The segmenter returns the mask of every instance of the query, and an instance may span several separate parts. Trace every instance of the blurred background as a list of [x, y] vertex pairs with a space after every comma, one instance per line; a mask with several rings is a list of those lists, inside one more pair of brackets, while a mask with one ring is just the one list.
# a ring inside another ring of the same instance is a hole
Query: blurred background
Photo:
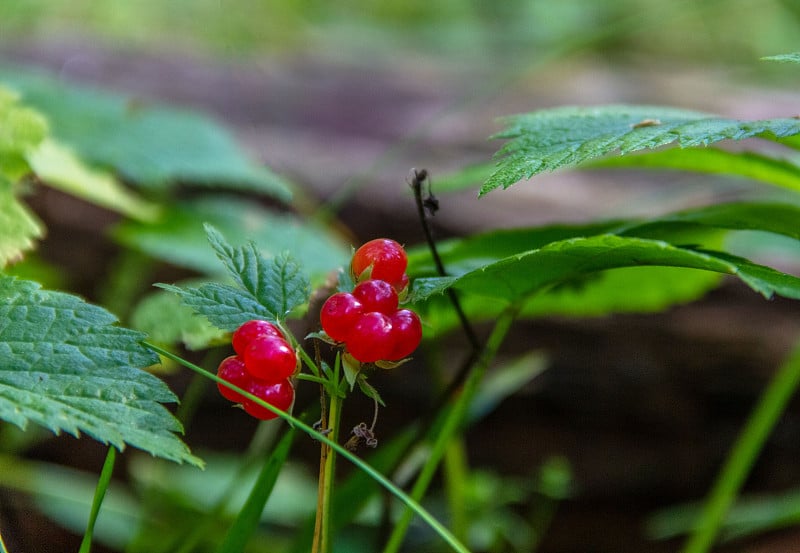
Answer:
[[[167, 105], [201, 111], [226, 128], [249, 156], [292, 183], [296, 199], [290, 210], [306, 215], [321, 211], [333, 215], [340, 238], [353, 244], [384, 235], [414, 247], [424, 241], [406, 182], [410, 167], [426, 168], [436, 179], [489, 159], [502, 143], [487, 139], [501, 128], [498, 117], [555, 106], [630, 103], [668, 105], [746, 119], [800, 114], [797, 67], [759, 61], [760, 57], [800, 50], [800, 4], [794, 0], [738, 0], [486, 1], [156, 0], [5, 0], [0, 3], [0, 67], [6, 76], [20, 70], [41, 69], [60, 82], [103, 89], [144, 105]], [[676, 551], [681, 541], [653, 523], [652, 514], [702, 498], [761, 389], [800, 333], [798, 306], [784, 300], [767, 301], [731, 282], [698, 302], [653, 315], [620, 315], [588, 320], [549, 318], [517, 325], [503, 353], [506, 357], [534, 348], [547, 352], [549, 367], [474, 426], [468, 434], [468, 459], [475, 470], [474, 505], [488, 523], [475, 538], [476, 551], [524, 551], [529, 545], [490, 546], [492, 531], [523, 532], [515, 521], [536, 504], [544, 533], [532, 540], [542, 553]], [[440, 208], [432, 223], [441, 239], [484, 229], [659, 213], [753, 192], [749, 183], [693, 175], [598, 171], [556, 173], [477, 200], [477, 188], [439, 196]], [[53, 466], [98, 472], [104, 449], [90, 440], [36, 435], [24, 449], [26, 459], [47, 464], [38, 481], [66, 503], [60, 503], [35, 485], [10, 487], [0, 497], [0, 518], [11, 552], [75, 551], [80, 528], [70, 517], [70, 497], [85, 493], [80, 473], [56, 473]], [[38, 249], [53, 282], [103, 305], [121, 246], [106, 234], [118, 216], [54, 191], [35, 189], [27, 201], [50, 230]], [[208, 393], [189, 426], [186, 441], [203, 456], [223, 458], [200, 477], [182, 479], [137, 457], [126, 466], [137, 486], [158, 486], [178, 504], [202, 501], [209, 480], [225, 479], [228, 461], [249, 445], [255, 425], [239, 418], [240, 431], [231, 431], [225, 404]], [[777, 430], [748, 484], [747, 492], [794, 502], [782, 521], [798, 520], [800, 405], [794, 405]], [[429, 397], [430, 379], [393, 376], [378, 382], [387, 405], [380, 426], [387, 435]], [[303, 512], [302, 502], [313, 498], [314, 444], [303, 445], [287, 488], [279, 488], [285, 511]], [[785, 523], [785, 527], [721, 545], [718, 551], [800, 551], [800, 532]], [[186, 268], [163, 264], [154, 269], [153, 282], [193, 276]], [[436, 551], [421, 526], [411, 551]], [[166, 376], [178, 396], [189, 386], [187, 374]], [[121, 551], [112, 529], [96, 550]], [[779, 250], [773, 262], [797, 274], [797, 265]], [[354, 537], [341, 551], [371, 551]], [[455, 336], [446, 343], [456, 354], [463, 345]], [[283, 525], [280, 508], [268, 515]]]

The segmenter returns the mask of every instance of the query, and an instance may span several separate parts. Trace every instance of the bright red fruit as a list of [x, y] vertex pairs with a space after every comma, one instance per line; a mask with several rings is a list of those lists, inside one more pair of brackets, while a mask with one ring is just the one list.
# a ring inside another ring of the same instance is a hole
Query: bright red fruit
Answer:
[[357, 360], [361, 362], [373, 362], [388, 358], [393, 351], [395, 342], [392, 332], [392, 325], [388, 315], [376, 312], [370, 312], [362, 315], [355, 324], [346, 343], [347, 350]]
[[243, 355], [245, 350], [252, 340], [258, 337], [265, 336], [270, 336], [284, 339], [283, 335], [276, 325], [267, 321], [261, 320], [251, 320], [244, 323], [233, 333], [232, 340], [232, 345], [235, 352], [240, 355]]
[[402, 309], [391, 315], [390, 319], [394, 341], [394, 347], [391, 353], [385, 360], [397, 361], [404, 358], [411, 354], [418, 346], [422, 337], [422, 326], [419, 317], [413, 311], [406, 309]]
[[[220, 364], [218, 369], [217, 376], [222, 379], [243, 389], [247, 389], [252, 381], [252, 377], [246, 369], [244, 363], [240, 357], [236, 356], [231, 356], [224, 359]], [[242, 403], [245, 399], [241, 394], [227, 387], [220, 383], [216, 383], [222, 396], [231, 401], [238, 403]]]
[[352, 328], [364, 311], [362, 304], [350, 293], [341, 292], [330, 296], [323, 305], [320, 314], [321, 325], [324, 331], [334, 340], [340, 342], [346, 341]]
[[[291, 406], [294, 400], [294, 389], [288, 378], [271, 384], [263, 381], [253, 380], [247, 391], [275, 407], [283, 411], [287, 411]], [[249, 399], [244, 399], [243, 404], [244, 410], [253, 417], [264, 420], [276, 419], [277, 415], [268, 409]]]
[[392, 239], [375, 239], [364, 244], [356, 251], [352, 259], [351, 268], [356, 280], [360, 280], [364, 272], [371, 266], [372, 270], [368, 278], [386, 281], [393, 285], [401, 281], [407, 266], [407, 254], [401, 245]]
[[398, 306], [398, 295], [395, 289], [386, 281], [371, 279], [360, 283], [354, 289], [352, 294], [363, 306], [364, 312], [377, 312], [390, 315], [396, 311]]
[[297, 367], [297, 358], [294, 350], [284, 339], [270, 336], [264, 336], [253, 339], [245, 350], [243, 358], [246, 369], [254, 378], [270, 383], [274, 383], [288, 378], [294, 373]]

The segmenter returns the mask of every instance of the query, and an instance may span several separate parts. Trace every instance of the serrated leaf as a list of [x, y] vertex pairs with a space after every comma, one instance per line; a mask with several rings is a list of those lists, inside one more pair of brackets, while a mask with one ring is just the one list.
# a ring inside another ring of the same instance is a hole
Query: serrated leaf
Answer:
[[796, 191], [800, 190], [800, 167], [792, 162], [753, 152], [734, 152], [713, 148], [689, 148], [677, 150], [672, 149], [650, 152], [628, 156], [610, 157], [589, 163], [586, 168], [646, 168], [676, 170], [744, 177], [768, 184]]
[[[220, 342], [226, 334], [212, 324], [205, 318], [196, 316], [193, 309], [183, 303], [179, 297], [166, 291], [160, 291], [147, 296], [138, 303], [131, 315], [131, 326], [135, 329], [148, 334], [153, 342], [164, 344], [184, 343], [189, 350], [196, 350], [205, 348], [212, 344]], [[185, 286], [191, 285], [187, 282]]]
[[37, 176], [50, 186], [95, 204], [141, 221], [149, 222], [154, 220], [159, 212], [158, 206], [146, 201], [128, 190], [110, 174], [88, 167], [68, 148], [54, 140], [46, 139], [29, 153], [26, 159]]
[[0, 154], [3, 158], [13, 155], [23, 156], [37, 146], [46, 137], [48, 130], [47, 123], [42, 115], [36, 111], [20, 104], [18, 95], [0, 85]]
[[413, 293], [416, 302], [452, 287], [462, 291], [509, 302], [520, 301], [545, 288], [599, 271], [616, 268], [654, 265], [690, 268], [735, 275], [756, 291], [768, 298], [775, 293], [800, 300], [800, 278], [750, 263], [745, 260], [717, 253], [712, 254], [678, 247], [662, 241], [606, 235], [584, 238], [575, 238], [552, 243], [538, 249], [514, 255], [475, 269], [457, 277], [441, 278], [425, 278], [415, 281]]
[[271, 195], [287, 201], [291, 196], [287, 184], [270, 170], [251, 161], [237, 145], [231, 134], [207, 116], [187, 110], [156, 106], [124, 96], [70, 84], [41, 72], [37, 73], [20, 69], [4, 68], [0, 72], [0, 79], [20, 93], [28, 104], [42, 111], [51, 123], [53, 136], [73, 148], [83, 159], [115, 170], [127, 180], [150, 189], [169, 190], [181, 183], [247, 190]]
[[114, 236], [127, 246], [167, 262], [209, 274], [218, 274], [220, 270], [219, 260], [209, 245], [202, 223], [207, 222], [219, 230], [231, 244], [238, 246], [254, 240], [262, 256], [271, 257], [290, 250], [297, 260], [310, 274], [319, 279], [348, 261], [348, 248], [327, 229], [319, 225], [301, 220], [294, 216], [266, 210], [255, 203], [229, 197], [216, 197], [195, 200], [167, 206], [164, 210], [164, 217], [155, 223], [147, 224], [131, 221], [124, 222], [114, 230]]
[[41, 290], [36, 283], [0, 275], [0, 409], [0, 417], [22, 428], [32, 421], [57, 433], [63, 431], [76, 435], [85, 433], [102, 442], [123, 449], [126, 443], [169, 460], [202, 464], [174, 433], [183, 431], [181, 425], [160, 403], [176, 401], [175, 396], [163, 382], [141, 369], [158, 361], [158, 357], [142, 345], [143, 334], [114, 325], [116, 318], [106, 311], [69, 294]]
[[21, 259], [24, 252], [33, 249], [36, 240], [44, 236], [44, 228], [36, 217], [23, 203], [19, 201], [15, 193], [15, 187], [0, 174], [0, 226], [3, 230], [0, 234], [0, 268], [4, 267], [10, 263]]
[[762, 57], [761, 60], [768, 61], [773, 61], [787, 63], [800, 63], [800, 52], [794, 52], [796, 53], [791, 53]]
[[480, 189], [481, 196], [499, 187], [507, 188], [520, 181], [540, 173], [574, 165], [618, 151], [623, 155], [639, 150], [655, 148], [676, 142], [682, 148], [708, 145], [726, 139], [738, 140], [754, 137], [778, 139], [800, 133], [800, 119], [789, 118], [749, 121], [722, 118], [700, 112], [653, 106], [610, 105], [590, 108], [582, 107], [566, 107], [529, 113], [506, 118], [506, 129], [494, 137], [510, 140], [498, 153], [498, 167]]

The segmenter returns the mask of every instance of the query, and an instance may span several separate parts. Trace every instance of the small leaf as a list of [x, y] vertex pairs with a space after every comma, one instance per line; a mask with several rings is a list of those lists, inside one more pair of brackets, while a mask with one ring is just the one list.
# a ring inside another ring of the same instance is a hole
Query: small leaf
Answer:
[[43, 238], [44, 230], [40, 222], [23, 203], [19, 201], [15, 193], [15, 187], [0, 174], [0, 228], [4, 229], [0, 233], [0, 268], [21, 259], [25, 251], [33, 249], [36, 239]]
[[363, 373], [359, 373], [356, 381], [359, 386], [360, 390], [369, 398], [374, 400], [380, 405], [385, 407], [385, 404], [376, 388], [369, 384], [366, 377]]
[[[506, 129], [494, 137], [510, 140], [498, 153], [498, 167], [480, 189], [481, 196], [499, 187], [507, 188], [521, 180], [530, 178], [536, 174], [578, 164], [617, 151], [624, 155], [638, 150], [655, 148], [676, 142], [683, 148], [708, 145], [726, 139], [739, 140], [756, 136], [771, 139], [779, 139], [800, 133], [800, 120], [792, 118], [747, 121], [722, 118], [699, 112], [654, 106], [637, 106], [612, 105], [591, 108], [579, 107], [566, 107], [513, 116], [506, 119]], [[645, 121], [657, 121], [660, 123], [644, 125]]]
[[197, 350], [205, 348], [212, 344], [220, 343], [226, 334], [212, 324], [204, 317], [197, 317], [192, 309], [181, 302], [180, 298], [174, 294], [161, 291], [147, 296], [138, 303], [131, 315], [131, 326], [135, 329], [148, 334], [153, 342], [161, 344], [175, 344], [181, 342], [190, 350]]
[[22, 428], [32, 421], [57, 433], [65, 431], [76, 436], [83, 432], [102, 442], [123, 449], [126, 443], [172, 461], [202, 464], [175, 434], [182, 431], [181, 424], [160, 404], [177, 400], [164, 383], [141, 368], [158, 362], [158, 357], [140, 343], [144, 335], [115, 325], [115, 316], [66, 293], [42, 291], [36, 283], [0, 275], [0, 409], [0, 417]]
[[353, 358], [350, 354], [345, 352], [341, 357], [341, 363], [345, 378], [351, 389], [351, 391], [354, 387], [362, 368], [362, 364]]

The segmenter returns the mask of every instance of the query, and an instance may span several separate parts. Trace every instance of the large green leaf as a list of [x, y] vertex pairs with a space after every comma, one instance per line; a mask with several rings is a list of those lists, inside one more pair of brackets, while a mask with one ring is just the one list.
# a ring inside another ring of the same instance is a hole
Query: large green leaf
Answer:
[[116, 228], [115, 236], [128, 246], [164, 261], [210, 274], [220, 273], [220, 265], [214, 251], [210, 248], [203, 227], [205, 221], [221, 231], [232, 244], [241, 245], [250, 240], [255, 241], [264, 256], [271, 257], [285, 251], [291, 251], [296, 259], [311, 275], [319, 277], [347, 263], [349, 250], [325, 228], [310, 222], [305, 222], [291, 215], [272, 212], [261, 207], [254, 203], [227, 197], [218, 197], [213, 199], [205, 198], [185, 202], [165, 208], [163, 217], [155, 223], [145, 224], [128, 220]]
[[237, 286], [233, 286], [212, 282], [196, 287], [183, 288], [162, 284], [158, 285], [167, 290], [177, 293], [185, 304], [193, 309], [196, 313], [205, 317], [220, 330], [232, 331], [249, 319], [263, 319], [273, 321], [281, 321], [307, 302], [310, 292], [309, 281], [302, 269], [286, 252], [268, 260], [263, 257], [253, 241], [241, 247], [234, 247], [227, 243], [222, 235], [210, 225], [206, 225], [208, 240]]
[[654, 151], [636, 155], [605, 158], [591, 163], [586, 167], [617, 168], [646, 168], [688, 171], [710, 174], [718, 174], [744, 177], [768, 184], [793, 190], [800, 191], [800, 166], [788, 161], [753, 152], [734, 152], [713, 148], [689, 148], [679, 150], [673, 149]]
[[565, 107], [513, 116], [506, 119], [506, 129], [494, 137], [510, 140], [498, 153], [498, 167], [481, 188], [480, 193], [484, 194], [499, 187], [507, 188], [520, 181], [540, 173], [578, 164], [617, 151], [624, 155], [638, 150], [655, 148], [675, 142], [681, 147], [705, 146], [726, 139], [738, 140], [753, 137], [776, 139], [800, 134], [800, 119], [790, 118], [749, 121], [722, 118], [700, 112], [653, 106], [610, 105], [598, 107]]
[[152, 105], [123, 96], [70, 84], [45, 74], [0, 67], [0, 80], [23, 95], [26, 103], [42, 111], [50, 121], [54, 137], [71, 147], [84, 159], [115, 170], [125, 178], [144, 187], [158, 189], [168, 188], [180, 183], [251, 190], [287, 199], [291, 196], [286, 183], [265, 167], [259, 166], [248, 158], [225, 129], [206, 116], [195, 112]]
[[116, 321], [113, 315], [72, 295], [41, 290], [36, 283], [0, 275], [0, 417], [22, 428], [32, 421], [57, 433], [63, 431], [77, 436], [82, 432], [122, 450], [126, 443], [166, 459], [200, 465], [201, 461], [192, 455], [175, 433], [182, 431], [181, 425], [160, 403], [176, 401], [175, 397], [163, 382], [141, 369], [158, 362], [158, 357], [140, 343], [145, 335], [113, 325]]
[[750, 263], [746, 260], [717, 253], [712, 254], [674, 246], [663, 241], [607, 235], [576, 238], [551, 243], [541, 248], [517, 254], [472, 270], [457, 277], [429, 278], [417, 279], [414, 284], [413, 297], [415, 301], [420, 301], [451, 288], [506, 302], [519, 302], [537, 292], [560, 283], [571, 281], [599, 271], [616, 268], [654, 265], [690, 268], [735, 275], [756, 291], [768, 298], [775, 294], [797, 299], [800, 295], [800, 278]]

